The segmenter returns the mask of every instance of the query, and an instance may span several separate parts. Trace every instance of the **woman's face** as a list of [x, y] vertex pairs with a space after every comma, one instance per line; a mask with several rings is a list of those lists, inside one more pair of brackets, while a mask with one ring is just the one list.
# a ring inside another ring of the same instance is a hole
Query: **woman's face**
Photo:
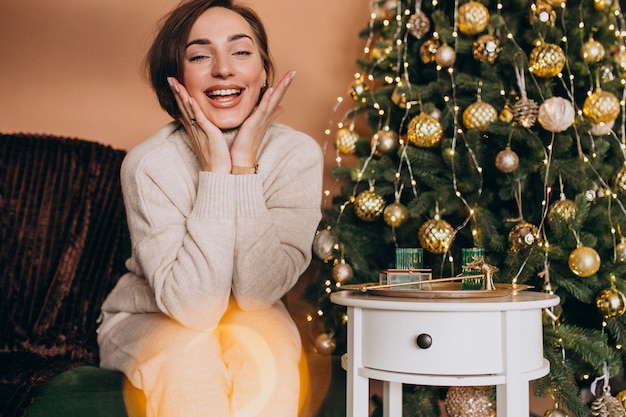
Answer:
[[199, 105], [209, 120], [220, 129], [226, 130], [240, 126], [257, 104], [261, 90], [267, 76], [254, 34], [248, 22], [237, 13], [222, 7], [212, 7], [199, 16], [191, 28], [186, 47], [183, 69], [183, 83], [190, 95]]

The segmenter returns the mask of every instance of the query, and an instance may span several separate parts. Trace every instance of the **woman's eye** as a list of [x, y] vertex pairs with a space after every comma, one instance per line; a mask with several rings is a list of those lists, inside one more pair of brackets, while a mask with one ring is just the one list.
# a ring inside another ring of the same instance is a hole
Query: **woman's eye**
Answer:
[[235, 55], [240, 56], [247, 56], [252, 55], [252, 52], [247, 50], [242, 50], [241, 51], [237, 51], [233, 54]]
[[200, 61], [206, 59], [210, 58], [209, 57], [205, 55], [195, 55], [189, 58], [190, 63], [191, 62], [195, 62]]

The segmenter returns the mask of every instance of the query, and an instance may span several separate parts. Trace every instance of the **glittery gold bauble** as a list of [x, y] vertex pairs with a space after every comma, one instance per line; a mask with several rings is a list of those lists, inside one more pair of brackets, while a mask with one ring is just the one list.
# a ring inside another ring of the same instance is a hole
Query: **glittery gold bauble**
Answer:
[[374, 221], [382, 214], [385, 206], [385, 202], [383, 198], [371, 190], [365, 190], [356, 196], [354, 203], [354, 208], [357, 216], [361, 219], [367, 221]]
[[485, 30], [489, 24], [490, 14], [486, 6], [476, 1], [470, 1], [458, 7], [458, 16], [457, 21], [459, 30], [466, 35], [475, 35]]
[[340, 128], [337, 132], [335, 138], [335, 145], [339, 152], [346, 155], [349, 155], [354, 153], [356, 149], [356, 144], [359, 138], [358, 134], [352, 130], [348, 128]]
[[517, 225], [512, 228], [508, 235], [508, 240], [510, 245], [510, 249], [515, 252], [531, 247], [538, 239], [539, 232], [537, 227], [525, 221], [520, 221]]
[[449, 46], [449, 45], [445, 43], [440, 45], [435, 54], [435, 62], [443, 68], [449, 68], [453, 66], [456, 60], [456, 52], [453, 47]]
[[441, 45], [439, 41], [435, 39], [427, 39], [420, 47], [420, 55], [422, 62], [426, 64], [431, 63], [435, 61], [435, 56], [437, 51]]
[[514, 104], [513, 109], [513, 116], [516, 121], [526, 128], [531, 128], [535, 123], [537, 119], [538, 115], [538, 110], [539, 106], [534, 100], [523, 97]]
[[454, 386], [449, 388], [446, 394], [445, 403], [446, 411], [449, 417], [495, 417], [496, 413], [495, 403], [491, 401], [490, 388], [486, 387], [474, 387], [468, 386], [458, 387]]
[[473, 44], [473, 57], [481, 62], [485, 62], [494, 63], [497, 58], [500, 51], [500, 41], [494, 36], [490, 34], [484, 34], [479, 37]]
[[621, 402], [611, 395], [609, 388], [595, 398], [595, 400], [591, 403], [590, 407], [591, 415], [595, 417], [623, 417], [625, 414], [625, 410]]
[[336, 347], [336, 343], [333, 337], [326, 333], [322, 333], [316, 338], [315, 343], [315, 347], [318, 353], [322, 354], [329, 355], [334, 352]]
[[432, 147], [436, 146], [441, 142], [443, 135], [443, 129], [439, 121], [434, 117], [425, 113], [421, 113], [413, 118], [409, 123], [407, 130], [407, 137], [410, 142], [419, 147]]
[[610, 10], [613, 3], [613, 0], [594, 0], [594, 8], [599, 11]]
[[518, 168], [519, 164], [519, 158], [517, 154], [508, 147], [503, 150], [499, 152], [496, 156], [495, 167], [500, 171], [507, 174], [513, 172]]
[[566, 61], [566, 57], [561, 47], [555, 44], [549, 43], [543, 43], [535, 47], [534, 47], [530, 54], [529, 61], [530, 65], [529, 70], [535, 75], [539, 77], [553, 77], [559, 74], [562, 70]]
[[495, 121], [498, 117], [498, 113], [494, 106], [479, 100], [478, 101], [469, 105], [464, 111], [462, 116], [464, 125], [468, 129], [475, 129], [481, 131], [487, 130], [489, 123]]
[[531, 24], [537, 22], [535, 21], [541, 22], [549, 26], [554, 26], [556, 19], [556, 13], [553, 8], [553, 7], [548, 4], [544, 3], [539, 3], [531, 5], [531, 9], [530, 18]]
[[449, 250], [454, 240], [455, 236], [454, 230], [450, 224], [444, 220], [440, 219], [438, 215], [433, 219], [429, 220], [422, 224], [418, 231], [418, 237], [422, 247], [430, 252], [437, 254], [443, 254]]
[[575, 115], [575, 110], [571, 102], [561, 97], [551, 97], [543, 102], [539, 107], [538, 116], [538, 121], [544, 129], [553, 132], [561, 132], [566, 130], [573, 124]]
[[330, 260], [333, 256], [334, 251], [335, 247], [338, 243], [336, 238], [329, 230], [325, 229], [317, 232], [314, 238], [313, 245], [313, 253], [321, 259], [325, 261]]
[[559, 219], [566, 220], [575, 218], [577, 214], [577, 207], [574, 201], [568, 199], [564, 197], [554, 202], [549, 208], [548, 215], [548, 219], [551, 223]]
[[588, 277], [596, 273], [600, 269], [601, 261], [599, 254], [591, 247], [580, 246], [570, 253], [568, 260], [569, 266], [572, 272], [581, 277]]
[[594, 92], [585, 99], [583, 106], [583, 115], [596, 124], [601, 123], [607, 123], [614, 120], [619, 116], [620, 110], [620, 103], [617, 97], [613, 93], [597, 88]]
[[384, 221], [390, 226], [394, 227], [398, 227], [406, 221], [409, 215], [406, 207], [402, 204], [398, 202], [395, 202], [385, 207], [383, 214]]
[[605, 318], [609, 318], [623, 315], [626, 310], [626, 297], [622, 292], [615, 288], [611, 287], [600, 292], [596, 298], [596, 306], [598, 310], [603, 316]]
[[616, 191], [621, 192], [626, 192], [626, 165], [622, 165], [615, 173], [613, 176], [613, 184]]
[[358, 79], [351, 85], [350, 90], [350, 95], [353, 100], [356, 101], [360, 100], [363, 94], [369, 91], [369, 87], [364, 83], [363, 79]]
[[423, 11], [419, 10], [412, 14], [409, 18], [407, 24], [407, 28], [410, 34], [417, 38], [417, 39], [421, 39], [430, 29], [430, 21], [426, 14]]
[[377, 155], [383, 154], [388, 155], [392, 155], [398, 151], [399, 145], [399, 139], [398, 134], [394, 131], [386, 129], [381, 129], [376, 132], [372, 137], [371, 142], [371, 147], [377, 151], [375, 151]]
[[603, 45], [598, 41], [590, 37], [590, 39], [583, 44], [581, 48], [580, 55], [583, 60], [587, 63], [596, 63], [600, 61], [604, 58], [605, 53], [605, 49]]
[[332, 268], [331, 273], [332, 277], [338, 282], [341, 282], [349, 280], [353, 278], [353, 270], [351, 266], [344, 261], [339, 262]]

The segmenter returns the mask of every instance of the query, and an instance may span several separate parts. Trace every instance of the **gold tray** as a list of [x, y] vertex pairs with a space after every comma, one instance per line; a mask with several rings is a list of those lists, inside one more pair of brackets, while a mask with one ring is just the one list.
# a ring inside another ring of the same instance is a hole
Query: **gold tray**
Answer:
[[460, 282], [429, 283], [430, 289], [408, 288], [399, 287], [385, 288], [367, 288], [370, 286], [374, 287], [380, 285], [377, 283], [371, 283], [342, 285], [340, 289], [349, 290], [354, 290], [382, 296], [410, 298], [450, 299], [461, 298], [483, 298], [502, 297], [512, 295], [518, 292], [532, 288], [532, 286], [520, 284], [495, 284], [495, 290], [463, 290]]

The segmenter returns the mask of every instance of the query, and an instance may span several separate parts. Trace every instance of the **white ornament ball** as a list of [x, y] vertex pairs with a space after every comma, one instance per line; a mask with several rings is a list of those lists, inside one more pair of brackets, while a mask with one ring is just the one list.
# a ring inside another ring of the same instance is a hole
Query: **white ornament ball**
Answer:
[[561, 132], [569, 128], [573, 124], [575, 115], [575, 110], [571, 102], [561, 97], [551, 97], [542, 103], [539, 108], [538, 120], [544, 129], [553, 132]]
[[313, 253], [317, 256], [322, 260], [326, 261], [332, 258], [334, 251], [335, 247], [338, 243], [336, 238], [327, 228], [322, 230], [318, 231], [314, 238], [313, 245]]
[[496, 168], [502, 172], [507, 174], [513, 172], [518, 168], [519, 164], [519, 158], [517, 154], [509, 148], [506, 148], [498, 153], [496, 156]]
[[330, 355], [334, 351], [336, 347], [336, 343], [333, 337], [326, 333], [322, 333], [316, 338], [315, 342], [315, 346], [318, 352], [318, 353]]
[[592, 135], [597, 136], [603, 136], [609, 134], [612, 130], [614, 126], [615, 122], [615, 120], [611, 120], [611, 121], [604, 123], [593, 124], [593, 125], [590, 131]]

